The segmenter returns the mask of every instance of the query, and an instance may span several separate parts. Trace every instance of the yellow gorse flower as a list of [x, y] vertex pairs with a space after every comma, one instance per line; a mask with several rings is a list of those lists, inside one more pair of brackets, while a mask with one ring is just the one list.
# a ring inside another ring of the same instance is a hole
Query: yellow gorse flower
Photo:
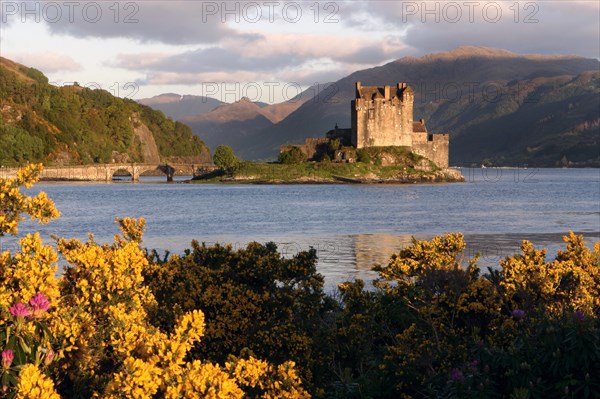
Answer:
[[29, 188], [38, 180], [39, 174], [44, 167], [40, 164], [33, 164], [19, 170], [16, 178], [10, 179], [0, 179], [0, 236], [8, 234], [17, 234], [18, 230], [18, 224], [23, 218], [20, 214], [28, 214], [32, 219], [38, 219], [39, 223], [46, 223], [51, 219], [58, 217], [59, 213], [55, 207], [53, 202], [47, 198], [46, 194], [42, 192], [36, 197], [30, 197], [20, 192], [20, 185]]
[[30, 364], [26, 364], [19, 374], [19, 381], [17, 386], [15, 399], [60, 399], [60, 397], [55, 390], [53, 381], [43, 374], [40, 371], [37, 366]]

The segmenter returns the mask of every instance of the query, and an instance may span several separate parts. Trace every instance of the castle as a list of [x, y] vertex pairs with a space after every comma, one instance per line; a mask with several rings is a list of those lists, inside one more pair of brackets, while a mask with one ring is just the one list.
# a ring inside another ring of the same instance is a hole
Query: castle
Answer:
[[[306, 139], [305, 144], [295, 146], [300, 148], [309, 159], [314, 157], [320, 146], [326, 144], [332, 139], [339, 139], [341, 143], [359, 149], [369, 147], [399, 146], [408, 147], [414, 152], [431, 160], [440, 168], [447, 168], [449, 160], [449, 134], [428, 134], [424, 120], [413, 121], [413, 113], [414, 91], [405, 83], [398, 83], [395, 87], [386, 85], [382, 87], [374, 86], [362, 86], [360, 82], [356, 82], [356, 89], [355, 98], [351, 103], [351, 129], [339, 129], [336, 124], [335, 129], [327, 132], [327, 138], [319, 139]], [[282, 145], [281, 152], [286, 151], [294, 146]], [[340, 152], [339, 160], [352, 161], [344, 158], [344, 153]]]

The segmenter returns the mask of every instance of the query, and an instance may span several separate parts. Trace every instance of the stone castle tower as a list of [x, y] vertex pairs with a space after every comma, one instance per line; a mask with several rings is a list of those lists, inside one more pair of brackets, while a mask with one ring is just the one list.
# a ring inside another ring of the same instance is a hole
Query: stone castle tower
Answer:
[[[294, 147], [301, 149], [308, 159], [313, 159], [317, 153], [321, 153], [328, 148], [329, 139], [338, 139], [343, 146], [351, 146], [355, 148], [400, 146], [409, 148], [413, 152], [427, 158], [432, 161], [440, 168], [447, 168], [449, 163], [449, 134], [428, 134], [424, 120], [413, 121], [413, 113], [414, 93], [407, 83], [399, 83], [395, 86], [362, 86], [360, 82], [356, 82], [356, 97], [351, 102], [351, 128], [338, 128], [337, 123], [334, 129], [327, 132], [326, 138], [307, 138], [304, 144], [295, 145], [285, 144], [280, 147], [281, 152], [287, 151]], [[343, 156], [338, 161], [349, 161], [347, 157]]]
[[428, 158], [441, 168], [448, 168], [449, 142], [449, 136], [445, 134], [428, 134], [423, 119], [413, 122], [413, 111], [414, 93], [407, 83], [399, 83], [394, 87], [386, 85], [382, 87], [374, 86], [362, 86], [360, 82], [356, 82], [356, 98], [351, 103], [351, 119], [352, 123], [351, 140], [352, 145], [358, 149], [367, 147], [398, 146], [410, 147], [413, 152]]
[[401, 146], [412, 147], [413, 104], [414, 98], [413, 90], [405, 83], [400, 83], [393, 88], [387, 85], [382, 87], [370, 86], [362, 86], [360, 82], [356, 82], [356, 99], [351, 102], [352, 134], [352, 144], [357, 148], [380, 146]]

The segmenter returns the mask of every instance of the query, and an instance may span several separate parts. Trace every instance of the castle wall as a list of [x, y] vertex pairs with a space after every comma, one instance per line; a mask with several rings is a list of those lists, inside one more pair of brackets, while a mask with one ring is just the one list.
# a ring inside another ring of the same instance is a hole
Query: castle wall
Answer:
[[[427, 133], [413, 133], [413, 139], [416, 135], [417, 140], [413, 142], [412, 151], [417, 154], [425, 157], [434, 162], [439, 168], [447, 168], [449, 165], [449, 134], [437, 134], [427, 135]], [[423, 135], [427, 139], [423, 142]]]
[[[358, 148], [377, 146], [412, 146], [412, 128], [413, 94], [411, 90], [405, 90], [399, 86], [392, 97], [390, 86], [384, 86], [384, 95], [375, 95], [374, 99], [364, 98], [358, 98], [352, 102], [352, 144]], [[356, 88], [360, 93], [360, 85]]]
[[412, 136], [412, 140], [413, 146], [416, 144], [427, 143], [428, 139], [428, 135], [429, 136], [427, 132], [422, 132], [414, 133], [413, 131]]
[[449, 136], [445, 134], [429, 135], [425, 127], [424, 120], [413, 121], [413, 113], [414, 91], [405, 83], [398, 83], [396, 87], [386, 86], [381, 87], [373, 86], [362, 86], [360, 82], [356, 82], [356, 98], [351, 104], [352, 131], [351, 144], [357, 148], [393, 146], [403, 146], [410, 147], [412, 151], [429, 159], [442, 168], [448, 167], [449, 141]]
[[352, 147], [358, 148], [358, 140], [357, 123], [356, 100], [352, 100], [351, 103], [351, 139], [350, 139]]

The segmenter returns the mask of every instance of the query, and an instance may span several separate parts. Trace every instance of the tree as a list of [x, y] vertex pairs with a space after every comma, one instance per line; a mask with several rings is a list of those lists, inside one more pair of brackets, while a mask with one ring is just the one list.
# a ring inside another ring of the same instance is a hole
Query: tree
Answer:
[[279, 162], [283, 164], [298, 164], [306, 161], [307, 157], [301, 149], [295, 146], [290, 149], [279, 154]]
[[224, 145], [219, 145], [216, 149], [213, 157], [213, 161], [215, 165], [229, 174], [232, 174], [235, 167], [239, 164], [239, 160], [230, 146]]

